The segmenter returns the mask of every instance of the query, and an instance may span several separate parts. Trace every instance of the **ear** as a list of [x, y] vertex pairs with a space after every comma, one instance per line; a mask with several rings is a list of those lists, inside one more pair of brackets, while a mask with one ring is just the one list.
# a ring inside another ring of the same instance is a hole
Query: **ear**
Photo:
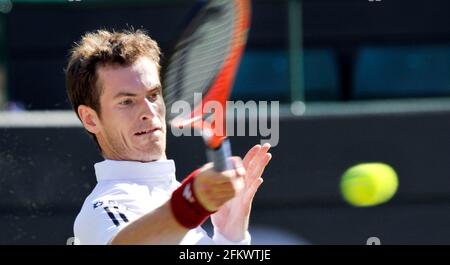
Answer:
[[100, 132], [100, 120], [95, 110], [85, 105], [80, 105], [77, 111], [82, 123], [86, 130], [93, 134], [96, 134]]

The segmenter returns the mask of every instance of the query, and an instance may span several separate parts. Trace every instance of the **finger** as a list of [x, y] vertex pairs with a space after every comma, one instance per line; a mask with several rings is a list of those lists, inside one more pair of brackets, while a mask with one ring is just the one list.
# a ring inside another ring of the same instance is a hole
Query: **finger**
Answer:
[[237, 194], [241, 192], [242, 190], [241, 186], [243, 185], [238, 181], [234, 181], [232, 182], [226, 183], [219, 185], [209, 186], [208, 189], [203, 190], [204, 195], [210, 200], [220, 200], [224, 198], [228, 199], [237, 196]]
[[236, 196], [237, 193], [232, 183], [228, 183], [228, 185], [224, 185], [223, 187], [211, 186], [205, 186], [201, 187], [197, 190], [193, 190], [197, 196], [201, 193], [202, 198], [206, 199], [209, 202], [227, 199], [231, 198]]
[[263, 161], [264, 167], [267, 166], [267, 165], [272, 158], [272, 154], [271, 153], [267, 153], [264, 157]]
[[[254, 175], [254, 174], [261, 166], [265, 167], [270, 160], [272, 156], [270, 153], [268, 153], [260, 152], [254, 159], [247, 170], [249, 173]], [[254, 176], [253, 177], [254, 179]]]
[[247, 190], [251, 191], [255, 191], [258, 186], [259, 188], [259, 185], [261, 185], [263, 181], [263, 178], [258, 178], [254, 180], [249, 187], [249, 189]]
[[246, 191], [245, 199], [246, 201], [251, 200], [253, 200], [254, 195], [255, 197], [256, 192], [263, 182], [264, 180], [261, 178], [259, 178], [255, 180], [249, 188], [247, 192]]
[[231, 159], [233, 163], [233, 165], [237, 175], [237, 177], [243, 177], [246, 173], [245, 167], [244, 167], [242, 159], [239, 157], [232, 157]]
[[236, 194], [241, 192], [245, 187], [246, 182], [245, 184], [244, 178], [241, 177], [237, 178], [232, 179], [232, 183], [235, 191], [236, 193]]
[[219, 200], [228, 199], [233, 197], [237, 194], [232, 190], [226, 190], [228, 191], [215, 192], [211, 192], [210, 199], [213, 200]]
[[202, 166], [202, 171], [205, 171], [211, 168], [213, 168], [213, 163], [211, 162], [208, 163]]
[[231, 179], [236, 177], [236, 175], [237, 175], [235, 170], [229, 170], [221, 173], [218, 173], [211, 175], [211, 177], [207, 179], [207, 182], [212, 185], [214, 186], [230, 184], [231, 183]]
[[212, 200], [213, 203], [216, 207], [218, 211], [221, 207], [222, 207], [227, 203], [231, 201], [234, 197], [225, 197], [223, 198], [219, 198]]
[[220, 184], [219, 185], [215, 185], [210, 187], [210, 193], [213, 194], [217, 193], [217, 194], [221, 193], [219, 194], [225, 193], [234, 192], [234, 189], [233, 184], [230, 180], [229, 182]]
[[262, 156], [263, 154], [267, 153], [270, 148], [271, 148], [271, 145], [269, 143], [265, 143], [261, 148], [259, 152], [258, 151], [258, 156]]
[[249, 161], [249, 165], [245, 168], [250, 168], [255, 166], [254, 164], [259, 162], [261, 160], [271, 147], [272, 146], [268, 143], [266, 143], [260, 148], [259, 148], [258, 152], [254, 155], [251, 161]]
[[235, 193], [239, 193], [244, 187], [244, 183], [243, 178], [239, 176], [235, 173], [237, 171], [227, 171], [215, 176], [207, 179], [205, 185], [201, 186], [203, 188], [208, 190], [207, 193], [210, 194], [216, 192], [223, 192], [230, 191]]
[[256, 161], [251, 165], [250, 169], [249, 169], [246, 171], [250, 173], [247, 176], [247, 181], [251, 182], [256, 179], [260, 177], [261, 177], [262, 174], [265, 168], [271, 159], [272, 157], [271, 153], [267, 153], [262, 156]]
[[253, 146], [247, 153], [244, 158], [243, 163], [245, 168], [247, 168], [249, 166], [249, 162], [250, 163], [261, 148], [261, 145], [258, 144], [258, 145]]
[[267, 165], [272, 158], [272, 157], [271, 153], [266, 153], [261, 159], [258, 164], [258, 166], [256, 170], [256, 175], [259, 177], [261, 177], [262, 173]]

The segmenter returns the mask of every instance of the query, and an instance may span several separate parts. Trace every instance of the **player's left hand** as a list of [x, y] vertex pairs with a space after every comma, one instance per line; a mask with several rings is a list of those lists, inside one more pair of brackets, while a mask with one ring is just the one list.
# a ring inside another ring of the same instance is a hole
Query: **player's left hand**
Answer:
[[241, 192], [233, 199], [229, 201], [214, 214], [211, 217], [214, 227], [224, 236], [229, 240], [234, 241], [240, 241], [244, 239], [246, 232], [248, 228], [250, 212], [251, 212], [252, 202], [257, 190], [263, 182], [262, 175], [264, 170], [272, 156], [268, 151], [271, 146], [267, 143], [262, 146], [257, 144], [248, 151], [243, 160], [243, 165], [246, 170], [246, 174], [244, 176], [244, 181], [245, 185]]

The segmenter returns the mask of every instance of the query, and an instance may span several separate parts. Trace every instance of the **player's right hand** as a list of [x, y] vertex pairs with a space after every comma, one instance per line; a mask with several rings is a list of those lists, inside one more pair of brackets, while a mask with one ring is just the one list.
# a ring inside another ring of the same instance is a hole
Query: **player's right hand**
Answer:
[[244, 187], [244, 177], [246, 172], [242, 162], [242, 159], [238, 157], [232, 157], [231, 159], [234, 165], [234, 169], [221, 172], [214, 171], [212, 163], [208, 163], [201, 168], [199, 173], [195, 177], [193, 184], [193, 188], [195, 195], [202, 206], [209, 211], [216, 211], [228, 201], [234, 198]]

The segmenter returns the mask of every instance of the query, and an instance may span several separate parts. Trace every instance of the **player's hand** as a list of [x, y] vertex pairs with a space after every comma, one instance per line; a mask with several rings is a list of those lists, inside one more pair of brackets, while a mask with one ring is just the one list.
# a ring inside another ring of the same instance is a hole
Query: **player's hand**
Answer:
[[236, 196], [236, 197], [229, 201], [214, 214], [211, 216], [214, 227], [218, 229], [219, 232], [230, 240], [235, 241], [243, 240], [248, 227], [250, 213], [253, 199], [258, 189], [263, 182], [262, 175], [272, 156], [268, 152], [270, 148], [270, 144], [264, 144], [263, 146], [260, 145], [256, 145], [248, 151], [243, 161], [243, 165], [246, 169], [246, 173], [244, 177], [244, 187]]
[[241, 158], [237, 157], [231, 157], [232, 160], [235, 166], [235, 169], [222, 172], [218, 172], [214, 171], [212, 163], [209, 163], [202, 167], [196, 176], [193, 183], [194, 192], [201, 205], [209, 211], [216, 211], [228, 201], [240, 194], [245, 185], [244, 182], [244, 177], [246, 173]]

